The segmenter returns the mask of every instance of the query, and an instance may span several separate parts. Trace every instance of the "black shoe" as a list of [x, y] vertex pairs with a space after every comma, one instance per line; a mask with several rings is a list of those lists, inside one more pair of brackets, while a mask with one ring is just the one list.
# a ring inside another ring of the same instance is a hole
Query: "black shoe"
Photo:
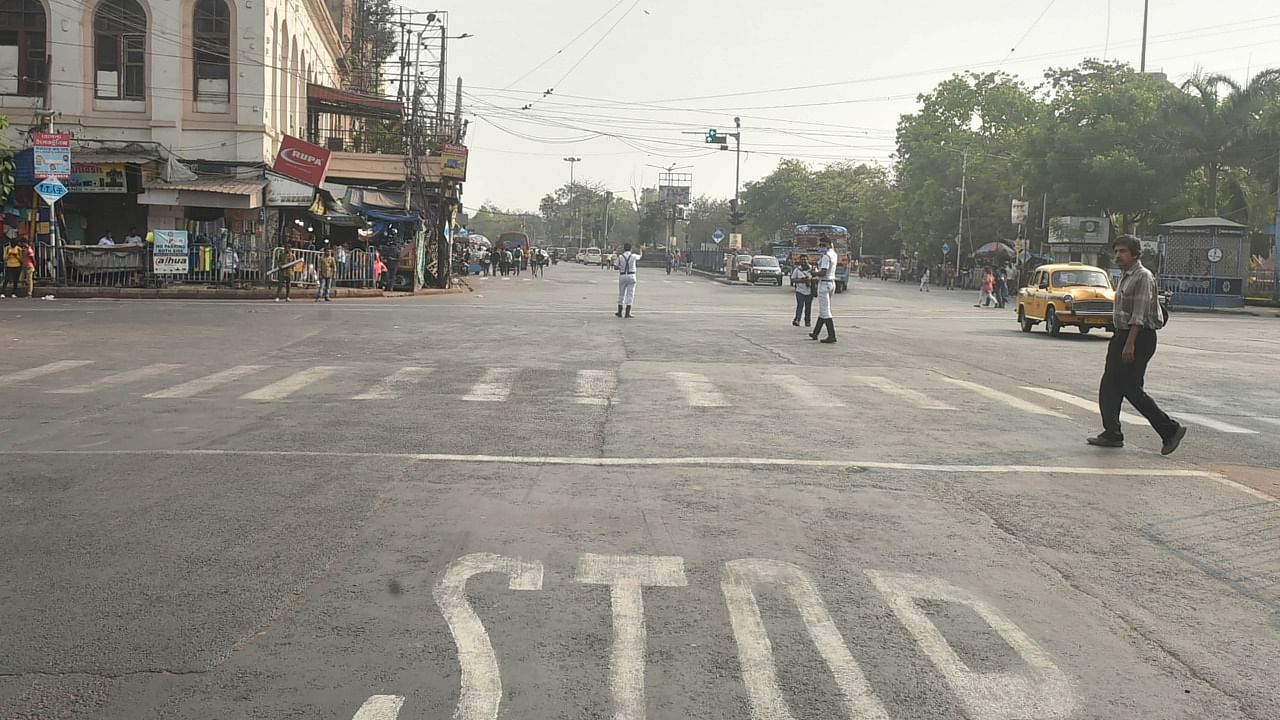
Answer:
[[616, 313], [614, 314], [618, 317], [622, 317], [623, 309], [622, 305], [618, 305], [618, 308]]
[[793, 321], [793, 326], [799, 327], [800, 325], [800, 321], [796, 320]]
[[1121, 448], [1125, 445], [1123, 440], [1109, 437], [1104, 434], [1088, 438], [1086, 442], [1092, 446], [1108, 448]]
[[819, 342], [827, 344], [833, 344], [837, 342], [837, 339], [834, 337], [826, 337]]
[[809, 336], [811, 340], [817, 341], [819, 338], [817, 334], [815, 333], [810, 333]]
[[631, 307], [629, 304], [627, 307], [626, 305], [625, 316], [627, 318], [631, 318], [632, 316], [632, 312]]
[[1188, 430], [1185, 426], [1179, 425], [1177, 429], [1169, 438], [1164, 441], [1161, 451], [1161, 455], [1169, 455], [1176, 451]]
[[806, 327], [811, 327], [811, 322], [805, 322], [804, 325]]

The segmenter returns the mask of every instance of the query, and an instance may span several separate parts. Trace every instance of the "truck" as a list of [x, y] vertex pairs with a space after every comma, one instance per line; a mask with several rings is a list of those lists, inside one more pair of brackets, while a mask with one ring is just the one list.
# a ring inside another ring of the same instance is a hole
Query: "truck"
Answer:
[[835, 292], [841, 293], [847, 290], [852, 256], [850, 250], [848, 229], [842, 226], [825, 224], [804, 224], [795, 226], [793, 234], [794, 241], [791, 254], [787, 262], [794, 267], [793, 258], [796, 263], [801, 255], [809, 257], [815, 263], [821, 254], [818, 243], [820, 238], [825, 235], [837, 253], [837, 265], [835, 275]]

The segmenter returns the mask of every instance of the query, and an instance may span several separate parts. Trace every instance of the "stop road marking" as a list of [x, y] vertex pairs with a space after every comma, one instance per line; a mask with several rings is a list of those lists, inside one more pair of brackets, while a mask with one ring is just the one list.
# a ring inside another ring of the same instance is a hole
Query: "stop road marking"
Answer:
[[[866, 569], [865, 574], [974, 720], [1058, 719], [1068, 717], [1075, 704], [1069, 679], [1033, 639], [993, 606], [976, 595], [939, 578]], [[779, 585], [795, 607], [812, 642], [834, 678], [849, 720], [886, 720], [890, 717], [847, 647], [812, 580], [800, 566], [776, 560], [749, 558], [726, 562], [721, 582], [753, 720], [790, 720], [794, 717], [781, 691], [770, 640], [755, 595], [757, 585]], [[585, 554], [580, 557], [575, 578], [578, 583], [609, 586], [614, 640], [610, 656], [609, 685], [615, 720], [644, 720], [644, 664], [646, 638], [643, 589], [687, 587], [683, 558], [667, 556]], [[503, 696], [501, 670], [487, 630], [466, 597], [467, 580], [477, 575], [494, 572], [508, 576], [508, 589], [528, 592], [542, 590], [544, 573], [542, 562], [476, 552], [450, 562], [432, 592], [457, 646], [461, 677], [459, 700], [454, 716], [458, 720], [497, 720]], [[919, 606], [920, 601], [947, 602], [968, 607], [1021, 658], [1026, 667], [1003, 671], [977, 671], [967, 665], [937, 626]], [[380, 694], [369, 697], [352, 720], [397, 720], [405, 695]]]

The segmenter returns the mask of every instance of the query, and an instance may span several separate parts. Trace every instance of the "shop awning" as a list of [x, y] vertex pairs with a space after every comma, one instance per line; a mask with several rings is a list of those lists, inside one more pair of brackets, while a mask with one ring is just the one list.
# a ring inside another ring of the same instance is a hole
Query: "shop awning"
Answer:
[[401, 213], [388, 212], [365, 206], [354, 204], [350, 206], [352, 210], [373, 220], [384, 222], [400, 224], [401, 223], [421, 223], [421, 218], [416, 215], [410, 215]]
[[266, 179], [244, 179], [207, 177], [194, 180], [168, 183], [160, 181], [151, 182], [138, 199], [139, 204], [243, 209], [261, 207]]

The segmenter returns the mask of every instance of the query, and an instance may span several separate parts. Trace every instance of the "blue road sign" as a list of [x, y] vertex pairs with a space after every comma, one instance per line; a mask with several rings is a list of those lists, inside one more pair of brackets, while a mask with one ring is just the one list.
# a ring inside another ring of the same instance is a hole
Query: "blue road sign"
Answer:
[[35, 191], [51, 206], [67, 194], [69, 191], [60, 181], [55, 178], [49, 178], [42, 181], [35, 186]]
[[725, 239], [725, 233], [720, 229], [718, 228], [713, 232], [712, 237], [713, 241], [719, 243]]
[[951, 247], [949, 243], [945, 243], [942, 247], [942, 252], [943, 250], [944, 255], [946, 255], [950, 253]]

